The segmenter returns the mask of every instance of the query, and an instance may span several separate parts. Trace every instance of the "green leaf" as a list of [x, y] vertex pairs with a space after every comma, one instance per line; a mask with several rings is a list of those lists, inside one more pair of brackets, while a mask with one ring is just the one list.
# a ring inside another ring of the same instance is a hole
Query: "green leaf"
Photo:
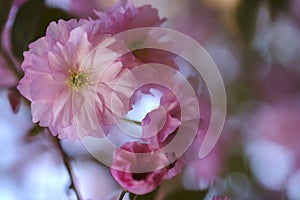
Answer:
[[2, 31], [5, 25], [11, 8], [12, 4], [13, 1], [11, 0], [0, 0], [0, 33], [2, 33]]
[[236, 14], [236, 19], [239, 30], [243, 40], [244, 40], [246, 44], [251, 44], [255, 31], [257, 16], [258, 11], [260, 3], [260, 0], [241, 0], [239, 5], [238, 6]]
[[46, 29], [48, 25], [49, 25], [51, 21], [56, 21], [60, 19], [67, 20], [71, 18], [67, 13], [59, 9], [55, 8], [50, 8], [46, 7], [43, 0], [31, 0], [25, 4], [19, 11], [16, 17], [12, 30], [12, 42], [13, 52], [15, 56], [21, 59], [23, 58], [23, 52], [28, 50], [28, 45], [32, 42], [45, 35]]

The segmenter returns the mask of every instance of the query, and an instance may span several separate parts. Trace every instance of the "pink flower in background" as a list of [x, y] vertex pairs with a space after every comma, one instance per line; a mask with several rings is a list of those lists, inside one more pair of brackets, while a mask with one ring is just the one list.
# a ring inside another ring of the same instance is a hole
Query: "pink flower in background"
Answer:
[[272, 66], [268, 74], [264, 76], [260, 77], [260, 79], [254, 83], [256, 87], [258, 87], [261, 89], [256, 91], [259, 96], [266, 101], [266, 102], [271, 103], [281, 102], [294, 96], [297, 96], [299, 92], [299, 87], [298, 87], [300, 83], [299, 72], [296, 70], [288, 70], [276, 66]]
[[7, 64], [4, 59], [0, 56], [0, 88], [9, 88], [13, 87], [17, 84], [17, 80], [13, 73], [7, 68]]
[[213, 184], [220, 173], [222, 168], [222, 162], [219, 150], [213, 149], [213, 151], [203, 159], [200, 159], [196, 157], [199, 150], [200, 144], [198, 139], [197, 141], [192, 148], [194, 148], [193, 152], [191, 150], [186, 153], [185, 154], [186, 165], [184, 171], [184, 180], [186, 180], [184, 183], [186, 188], [193, 189], [202, 189], [200, 190], [206, 189], [213, 185]]
[[[114, 158], [113, 163], [111, 169], [111, 173], [115, 180], [120, 184], [122, 188], [132, 193], [140, 195], [148, 193], [156, 189], [160, 185], [164, 178], [167, 172], [167, 168], [162, 166], [166, 166], [168, 161], [167, 156], [163, 153], [155, 153], [153, 157], [148, 155], [144, 156], [138, 153], [149, 153], [153, 152], [157, 150], [157, 148], [151, 145], [137, 142], [132, 142], [130, 143], [126, 143], [119, 149], [114, 152]], [[158, 168], [154, 171], [145, 172], [141, 173], [134, 173], [134, 171], [143, 171], [143, 169], [148, 169], [150, 165], [150, 168]], [[130, 154], [125, 152], [133, 152]]]
[[[299, 132], [300, 126], [300, 103], [299, 98], [291, 99], [275, 103], [262, 105], [254, 112], [249, 116], [244, 125], [244, 139], [247, 147], [246, 152], [247, 158], [251, 169], [256, 179], [265, 187], [272, 190], [283, 190], [288, 191], [291, 196], [299, 194], [298, 191], [298, 187], [293, 186], [294, 177], [296, 177], [300, 170], [300, 149], [299, 144], [300, 136]], [[271, 166], [273, 166], [276, 165], [276, 170], [272, 170]]]
[[300, 100], [296, 98], [292, 101], [284, 101], [267, 105], [261, 106], [248, 121], [247, 127], [252, 127], [251, 130], [247, 130], [247, 138], [251, 141], [259, 139], [266, 139], [280, 144], [289, 148], [300, 155], [300, 150], [299, 143], [300, 137], [299, 133], [300, 125]]
[[[90, 1], [82, 0], [73, 0], [69, 2], [68, 8], [65, 9], [69, 11], [69, 12], [76, 15], [76, 16], [85, 17], [89, 17], [94, 16], [93, 10], [94, 11], [95, 9], [99, 9], [102, 7], [100, 3], [103, 1], [95, 0], [88, 0]], [[56, 0], [58, 5], [62, 2], [60, 1], [58, 1]]]
[[110, 7], [116, 2], [119, 0], [104, 0], [106, 1], [100, 0], [62, 0], [47, 0], [47, 4], [50, 6], [62, 8], [63, 9], [70, 13], [73, 17], [74, 16], [82, 18], [87, 18], [91, 17], [94, 18], [96, 17], [95, 10], [106, 10]]
[[[227, 155], [221, 150], [220, 141], [226, 140], [224, 138], [220, 139], [216, 146], [212, 150], [207, 156], [202, 159], [199, 159], [198, 155], [200, 148], [203, 143], [203, 141], [208, 129], [210, 120], [210, 102], [203, 96], [199, 97], [200, 115], [200, 126], [196, 137], [191, 145], [187, 151], [185, 152], [184, 157], [186, 162], [185, 167], [183, 174], [184, 178], [184, 184], [186, 188], [193, 189], [201, 190], [206, 189], [213, 185], [216, 179], [220, 174], [222, 170], [222, 166], [223, 158]], [[222, 138], [226, 133], [221, 135]], [[229, 143], [225, 143], [226, 146]]]
[[[24, 53], [24, 61], [22, 65], [25, 75], [18, 85], [18, 88], [22, 95], [31, 101], [31, 107], [33, 122], [39, 122], [41, 126], [49, 127], [53, 135], [57, 135], [61, 138], [77, 138], [76, 129], [82, 136], [87, 135], [92, 135], [99, 136], [99, 122], [105, 124], [109, 124], [114, 122], [112, 114], [109, 105], [111, 95], [113, 91], [109, 86], [122, 71], [122, 63], [113, 61], [119, 56], [107, 47], [116, 41], [106, 34], [92, 34], [94, 22], [85, 20], [78, 21], [74, 20], [67, 21], [59, 20], [58, 23], [51, 23], [47, 30], [46, 36], [34, 42], [29, 46], [30, 50]], [[120, 101], [115, 101], [116, 109], [122, 106]]]
[[158, 15], [158, 10], [153, 8], [149, 4], [141, 7], [135, 7], [131, 1], [127, 0], [121, 0], [111, 8], [107, 13], [97, 12], [98, 17], [105, 23], [104, 26], [105, 30], [110, 33], [115, 34], [119, 33], [123, 31], [135, 28], [144, 27], [151, 27], [160, 26], [166, 19], [160, 19]]

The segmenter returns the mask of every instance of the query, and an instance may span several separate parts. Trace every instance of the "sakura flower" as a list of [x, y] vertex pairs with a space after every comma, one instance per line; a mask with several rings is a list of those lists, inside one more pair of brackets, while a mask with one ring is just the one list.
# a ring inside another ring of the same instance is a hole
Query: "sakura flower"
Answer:
[[[135, 194], [142, 195], [150, 192], [156, 189], [161, 183], [167, 171], [167, 167], [164, 167], [168, 161], [167, 156], [163, 153], [157, 152], [159, 153], [152, 154], [155, 156], [145, 156], [139, 153], [151, 153], [157, 150], [154, 146], [142, 143], [136, 142], [132, 142], [130, 143], [125, 143], [121, 148], [116, 150], [114, 154], [114, 158], [113, 163], [111, 169], [111, 173], [115, 180], [126, 190]], [[151, 169], [152, 168], [158, 168], [153, 171], [143, 172], [141, 171], [149, 169], [149, 165]], [[135, 173], [139, 171], [141, 173]], [[130, 154], [127, 152], [132, 152]]]
[[[166, 89], [161, 88], [164, 93], [160, 100], [160, 104], [158, 108], [153, 110], [147, 114], [141, 123], [143, 136], [144, 141], [146, 141], [150, 144], [155, 146], [159, 148], [165, 145], [171, 141], [181, 123], [180, 120], [180, 108], [179, 103], [174, 94], [170, 91]], [[184, 164], [183, 159], [176, 157], [175, 153], [170, 152], [168, 155], [170, 162], [168, 174], [164, 177], [168, 179], [173, 177], [180, 173]]]
[[149, 5], [145, 5], [140, 7], [135, 7], [131, 1], [127, 0], [121, 0], [106, 12], [96, 12], [99, 18], [103, 23], [97, 27], [101, 32], [113, 34], [117, 34], [121, 33], [121, 38], [129, 49], [133, 50], [138, 48], [140, 52], [130, 52], [122, 56], [121, 62], [126, 64], [127, 67], [133, 67], [138, 65], [142, 63], [148, 63], [148, 61], [159, 61], [159, 63], [170, 64], [170, 60], [173, 61], [174, 56], [170, 59], [170, 55], [166, 56], [166, 53], [159, 50], [154, 50], [140, 49], [139, 48], [139, 44], [142, 44], [146, 40], [151, 43], [152, 42], [157, 42], [157, 41], [161, 35], [149, 35], [142, 31], [140, 32], [136, 30], [132, 33], [124, 33], [124, 31], [130, 30], [143, 27], [158, 27], [167, 19], [163, 18], [161, 19], [158, 14], [158, 9], [153, 8]]
[[147, 114], [145, 118], [142, 120], [141, 125], [142, 126], [144, 139], [150, 141], [150, 143], [154, 145], [161, 146], [167, 142], [167, 138], [181, 125], [180, 118], [180, 108], [179, 103], [175, 96], [172, 92], [167, 90], [163, 95], [160, 100], [160, 106], [156, 109], [152, 110], [151, 112]]
[[142, 27], [151, 27], [160, 26], [166, 19], [160, 19], [158, 15], [158, 10], [153, 8], [149, 5], [145, 5], [141, 7], [135, 7], [131, 1], [127, 0], [121, 0], [116, 4], [109, 10], [105, 13], [99, 12], [96, 13], [100, 19], [105, 22], [104, 26], [107, 32], [115, 34], [119, 33], [126, 30]]
[[[187, 80], [178, 74], [175, 70], [168, 68], [164, 68], [160, 65], [150, 64], [152, 65], [147, 65], [147, 68], [139, 68], [132, 73], [137, 77], [137, 81], [146, 81], [151, 80], [152, 84], [146, 85], [140, 88], [140, 93], [135, 93], [137, 94], [134, 99], [138, 99], [143, 97], [142, 93], [146, 94], [159, 90], [162, 94], [157, 107], [149, 111], [141, 121], [142, 135], [143, 141], [158, 148], [166, 147], [169, 161], [170, 162], [168, 173], [165, 178], [171, 178], [181, 172], [181, 169], [184, 163], [183, 158], [181, 158], [189, 144], [184, 144], [181, 142], [192, 142], [196, 134], [198, 124], [199, 112], [197, 112], [198, 100], [194, 93], [190, 92], [191, 88], [188, 88]], [[169, 149], [165, 146], [171, 143], [178, 148], [175, 149]], [[164, 83], [161, 85], [158, 83], [162, 83], [160, 80], [164, 80]], [[181, 132], [178, 134], [179, 127], [181, 127]], [[178, 140], [181, 136], [185, 138], [181, 140]], [[131, 104], [136, 104], [133, 99]], [[162, 85], [168, 85], [168, 89]]]
[[[113, 115], [109, 106], [110, 98], [113, 92], [110, 86], [122, 71], [122, 64], [114, 61], [119, 55], [108, 48], [115, 41], [110, 35], [104, 34], [93, 34], [93, 21], [82, 20], [78, 21], [74, 20], [66, 21], [61, 20], [57, 23], [52, 22], [47, 29], [46, 36], [30, 44], [29, 51], [24, 53], [24, 61], [21, 66], [25, 73], [25, 75], [19, 83], [18, 88], [22, 95], [31, 101], [31, 107], [33, 122], [38, 122], [42, 126], [49, 127], [53, 135], [57, 135], [61, 138], [70, 138], [77, 139], [76, 130], [83, 136], [88, 135], [101, 136], [101, 132], [99, 124], [110, 124], [114, 122]], [[121, 101], [115, 101], [115, 109], [121, 107]]]

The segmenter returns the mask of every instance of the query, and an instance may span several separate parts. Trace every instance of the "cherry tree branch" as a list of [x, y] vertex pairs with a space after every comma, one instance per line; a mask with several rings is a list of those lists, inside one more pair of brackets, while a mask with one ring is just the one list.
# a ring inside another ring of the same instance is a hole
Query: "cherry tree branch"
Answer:
[[64, 165], [65, 165], [70, 178], [70, 184], [69, 189], [73, 189], [78, 200], [83, 200], [79, 191], [79, 188], [77, 188], [76, 183], [76, 178], [72, 169], [71, 162], [71, 161], [69, 157], [65, 152], [62, 145], [60, 140], [56, 137], [54, 138], [55, 142], [57, 145], [59, 151], [60, 151], [63, 161]]
[[127, 192], [126, 190], [122, 190], [122, 192], [119, 198], [119, 200], [123, 200], [124, 197]]

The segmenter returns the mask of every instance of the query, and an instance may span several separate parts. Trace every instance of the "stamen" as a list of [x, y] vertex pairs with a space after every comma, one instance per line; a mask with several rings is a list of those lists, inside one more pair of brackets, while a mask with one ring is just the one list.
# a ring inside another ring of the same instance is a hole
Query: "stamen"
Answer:
[[67, 83], [69, 87], [69, 89], [71, 89], [77, 91], [78, 91], [84, 87], [94, 84], [94, 82], [90, 81], [90, 77], [92, 73], [91, 73], [90, 69], [84, 70], [86, 71], [79, 70], [74, 67], [73, 67], [68, 70], [69, 74], [69, 80], [68, 78]]

